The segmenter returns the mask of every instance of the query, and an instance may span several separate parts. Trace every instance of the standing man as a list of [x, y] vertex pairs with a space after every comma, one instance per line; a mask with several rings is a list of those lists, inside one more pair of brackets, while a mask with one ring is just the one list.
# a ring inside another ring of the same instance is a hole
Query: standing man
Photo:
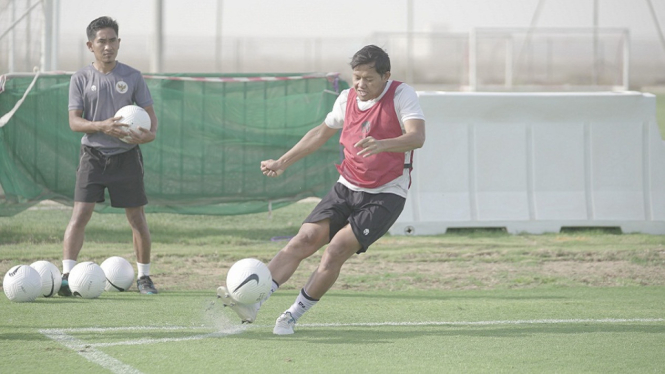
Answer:
[[[292, 164], [317, 150], [341, 128], [340, 142], [344, 149], [344, 159], [338, 169], [340, 176], [338, 181], [304, 221], [298, 233], [268, 264], [273, 278], [272, 293], [292, 276], [301, 262], [328, 244], [317, 269], [313, 272], [292, 306], [277, 319], [273, 332], [278, 335], [293, 334], [296, 321], [328, 291], [338, 278], [342, 266], [353, 254], [365, 252], [369, 246], [385, 234], [399, 216], [404, 206], [410, 182], [413, 150], [423, 146], [425, 139], [425, 120], [415, 92], [410, 86], [390, 79], [390, 60], [385, 51], [373, 44], [363, 48], [354, 55], [351, 62], [353, 73], [352, 88], [342, 91], [324, 122], [311, 130], [294, 146], [277, 160], [261, 161], [261, 171], [265, 176], [278, 177]], [[261, 304], [245, 305], [236, 303], [223, 286], [218, 289], [218, 296], [239, 315], [243, 322], [253, 323]]]
[[[69, 93], [69, 124], [72, 131], [85, 133], [81, 140], [80, 161], [77, 175], [72, 216], [64, 234], [63, 251], [63, 280], [59, 295], [72, 296], [68, 283], [68, 274], [75, 264], [79, 253], [83, 245], [85, 228], [91, 217], [96, 203], [104, 201], [104, 192], [108, 189], [112, 206], [124, 208], [133, 234], [133, 243], [137, 261], [138, 273], [137, 288], [141, 294], [154, 294], [158, 292], [149, 276], [151, 245], [151, 238], [143, 207], [147, 202], [143, 179], [143, 161], [139, 145], [155, 140], [158, 123], [153, 107], [153, 100], [141, 73], [137, 70], [116, 60], [120, 42], [117, 22], [109, 17], [101, 17], [91, 22], [87, 28], [87, 47], [94, 55], [94, 62], [72, 74]], [[151, 120], [150, 130], [127, 131], [127, 126], [118, 122], [122, 118], [113, 116], [122, 107], [131, 104], [138, 105], [146, 110]]]

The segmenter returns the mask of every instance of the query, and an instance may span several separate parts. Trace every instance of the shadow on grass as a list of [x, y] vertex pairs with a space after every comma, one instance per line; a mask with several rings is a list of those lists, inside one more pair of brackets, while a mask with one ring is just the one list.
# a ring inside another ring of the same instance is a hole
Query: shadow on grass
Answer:
[[[195, 229], [187, 228], [181, 229], [169, 226], [165, 227], [151, 225], [150, 229], [153, 243], [173, 243], [196, 242], [201, 240], [219, 242], [221, 237], [241, 239], [247, 240], [253, 242], [270, 242], [271, 238], [283, 236], [291, 236], [297, 233], [298, 228], [290, 229], [257, 229], [253, 228], [243, 229], [232, 228], [234, 229], [218, 228]], [[86, 240], [106, 243], [125, 242], [133, 236], [128, 226], [126, 229], [113, 229], [93, 228], [86, 231]]]
[[[285, 341], [301, 340], [311, 344], [339, 344], [346, 345], [350, 344], [385, 343], [390, 344], [397, 340], [408, 339], [425, 336], [454, 337], [458, 336], [503, 338], [531, 336], [541, 334], [577, 335], [582, 334], [604, 333], [631, 334], [635, 333], [648, 334], [665, 334], [665, 324], [583, 324], [576, 324], [500, 326], [473, 326], [439, 325], [403, 326], [351, 327], [309, 327], [305, 324], [299, 328], [296, 324], [296, 334], [288, 337], [270, 337], [274, 339]], [[266, 339], [263, 335], [240, 334], [233, 338], [237, 339]]]
[[471, 228], [448, 228], [445, 234], [441, 235], [450, 236], [473, 237], [485, 237], [506, 236], [510, 235], [505, 227], [475, 227]]
[[[274, 238], [295, 236], [299, 228], [278, 229], [272, 228], [261, 229], [251, 228], [244, 229], [210, 228], [202, 229], [178, 228], [170, 226], [150, 225], [151, 236], [154, 243], [195, 243], [202, 242], [223, 243], [227, 241], [233, 241], [244, 240], [250, 242], [269, 242]], [[114, 243], [127, 243], [132, 241], [132, 232], [128, 224], [126, 227], [111, 228], [93, 227], [87, 227], [85, 234], [85, 242]], [[22, 243], [61, 243], [64, 232], [64, 227], [62, 231], [56, 234], [51, 232], [32, 232], [28, 234], [16, 233], [9, 233], [0, 240], [0, 245], [6, 245]]]
[[589, 234], [618, 235], [623, 235], [622, 231], [620, 227], [565, 227], [565, 226], [560, 229], [562, 234]]
[[[512, 234], [508, 233], [505, 227], [475, 227], [473, 228], [448, 228], [445, 234], [439, 235], [437, 236], [448, 236], [471, 237], [479, 238], [484, 237], [511, 236]], [[622, 235], [621, 227], [607, 227], [603, 226], [597, 227], [593, 226], [575, 227], [562, 226], [560, 232], [562, 234], [583, 234], [581, 233], [600, 235]]]
[[[16, 342], [27, 341], [48, 341], [49, 339], [41, 333], [21, 332], [14, 333], [0, 333], [0, 341], [12, 341]], [[12, 329], [21, 328], [30, 330], [34, 329], [34, 326], [27, 326], [23, 327], [11, 326]], [[4, 329], [5, 327], [0, 325], [0, 329]]]
[[469, 299], [473, 300], [484, 299], [507, 300], [559, 300], [568, 299], [568, 297], [559, 296], [537, 295], [513, 296], [497, 296], [484, 293], [476, 295], [468, 294], [461, 295], [452, 293], [445, 295], [434, 295], [425, 293], [421, 294], [411, 294], [401, 293], [382, 294], [358, 292], [352, 294], [350, 293], [338, 293], [334, 291], [330, 291], [325, 296], [333, 296], [337, 298], [363, 298], [375, 299], [416, 300], [450, 300]]

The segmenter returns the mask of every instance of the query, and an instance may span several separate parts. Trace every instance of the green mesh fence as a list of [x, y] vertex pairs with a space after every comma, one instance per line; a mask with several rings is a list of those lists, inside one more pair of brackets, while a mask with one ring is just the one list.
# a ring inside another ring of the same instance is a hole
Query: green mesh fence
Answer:
[[[320, 124], [332, 107], [338, 93], [349, 86], [334, 74], [292, 75], [175, 75], [146, 76], [159, 122], [157, 140], [142, 146], [145, 168], [145, 183], [149, 201], [146, 211], [191, 214], [229, 215], [260, 212], [286, 205], [304, 197], [324, 195], [339, 176], [333, 164], [339, 161], [338, 138], [332, 139], [317, 152], [293, 165], [278, 178], [266, 178], [260, 171], [260, 161], [280, 156], [297, 142], [309, 129]], [[81, 134], [71, 131], [68, 124], [68, 94], [70, 74], [41, 74], [20, 107], [0, 131], [0, 216], [14, 215], [43, 200], [53, 200], [72, 205]], [[0, 96], [0, 115], [10, 112], [25, 93], [33, 80], [34, 75], [11, 75], [2, 77]], [[111, 206], [107, 195], [106, 203], [97, 204], [98, 212], [121, 212]]]

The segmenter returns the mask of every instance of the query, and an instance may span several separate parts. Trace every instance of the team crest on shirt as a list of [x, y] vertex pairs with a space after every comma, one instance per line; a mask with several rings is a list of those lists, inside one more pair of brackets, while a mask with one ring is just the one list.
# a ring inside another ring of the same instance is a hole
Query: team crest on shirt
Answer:
[[97, 87], [96, 85], [92, 85], [90, 88], [90, 89], [92, 92], [96, 92], [97, 91]]
[[128, 90], [128, 84], [123, 81], [118, 81], [115, 86], [117, 92], [121, 93], [122, 94], [126, 93]]

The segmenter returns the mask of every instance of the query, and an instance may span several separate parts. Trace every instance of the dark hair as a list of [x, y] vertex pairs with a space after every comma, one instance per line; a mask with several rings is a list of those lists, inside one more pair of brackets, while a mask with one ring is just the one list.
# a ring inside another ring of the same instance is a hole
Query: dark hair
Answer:
[[379, 47], [374, 45], [367, 45], [354, 54], [350, 64], [353, 70], [360, 65], [362, 65], [374, 63], [374, 68], [378, 74], [383, 75], [391, 70], [390, 59], [387, 53]]
[[89, 42], [95, 39], [97, 31], [106, 28], [111, 28], [115, 31], [116, 35], [119, 35], [119, 30], [118, 23], [110, 17], [104, 16], [96, 19], [91, 22], [88, 26], [86, 30], [87, 35]]

